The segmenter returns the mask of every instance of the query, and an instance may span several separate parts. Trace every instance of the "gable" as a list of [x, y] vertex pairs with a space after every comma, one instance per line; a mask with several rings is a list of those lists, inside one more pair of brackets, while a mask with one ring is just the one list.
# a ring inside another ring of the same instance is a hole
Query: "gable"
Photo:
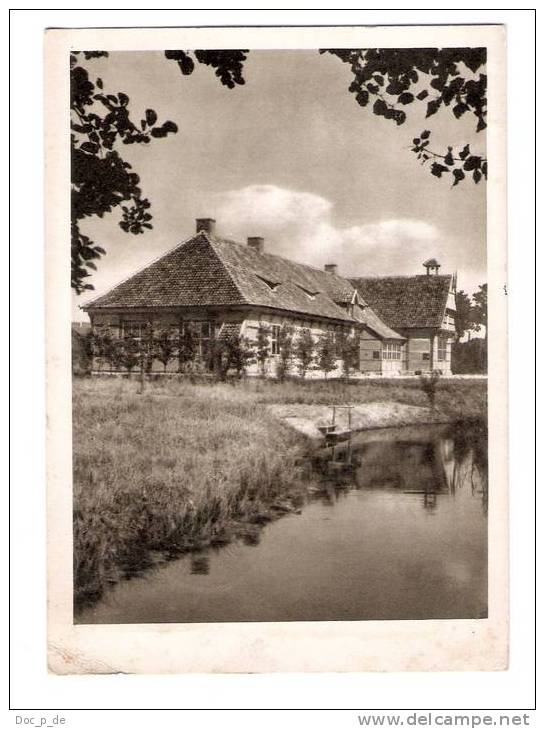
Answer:
[[449, 275], [418, 275], [416, 276], [402, 276], [355, 278], [350, 280], [374, 311], [388, 326], [396, 329], [415, 328], [441, 328], [447, 301], [453, 278]]

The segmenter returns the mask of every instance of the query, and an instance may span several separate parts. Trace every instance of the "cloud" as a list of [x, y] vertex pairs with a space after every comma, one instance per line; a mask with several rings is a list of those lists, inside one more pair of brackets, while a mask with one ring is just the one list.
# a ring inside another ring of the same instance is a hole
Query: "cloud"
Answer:
[[443, 263], [450, 263], [451, 253], [448, 249], [448, 239], [434, 226], [424, 221], [410, 218], [381, 220], [344, 227], [334, 221], [334, 207], [331, 201], [313, 193], [291, 190], [273, 185], [252, 185], [229, 191], [218, 196], [215, 207], [220, 231], [242, 241], [249, 235], [263, 235], [266, 239], [266, 247], [271, 252], [320, 267], [329, 262], [337, 262], [343, 275], [406, 274], [422, 272], [422, 261], [432, 256], [443, 257]]

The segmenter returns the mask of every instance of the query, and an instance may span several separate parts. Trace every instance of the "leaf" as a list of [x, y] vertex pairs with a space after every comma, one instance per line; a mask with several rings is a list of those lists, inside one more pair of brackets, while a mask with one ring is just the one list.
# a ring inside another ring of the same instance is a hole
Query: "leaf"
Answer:
[[103, 89], [103, 82], [101, 78], [100, 77], [96, 79], [96, 84], [99, 89]]
[[385, 101], [381, 99], [377, 99], [374, 103], [373, 107], [373, 111], [376, 115], [383, 116], [387, 113], [388, 107]]
[[127, 105], [129, 101], [129, 97], [124, 93], [119, 91], [118, 96], [119, 102], [121, 106], [125, 106]]
[[369, 94], [367, 90], [361, 89], [356, 96], [356, 100], [359, 105], [363, 107], [366, 106], [369, 100]]
[[469, 155], [470, 151], [470, 149], [469, 144], [466, 144], [463, 149], [463, 150], [459, 152], [459, 155], [460, 159], [465, 160], [468, 155]]
[[437, 176], [435, 177], [441, 178], [443, 172], [448, 172], [448, 168], [447, 167], [436, 162], [435, 161], [432, 165], [431, 170], [432, 175]]
[[414, 100], [414, 96], [412, 93], [408, 92], [403, 92], [398, 98], [398, 102], [403, 104], [404, 105], [411, 104]]
[[90, 154], [96, 154], [98, 151], [99, 146], [93, 142], [87, 141], [81, 145], [80, 149]]
[[157, 121], [157, 116], [156, 112], [152, 109], [146, 109], [145, 113], [146, 121], [149, 126], [153, 126]]
[[452, 110], [454, 115], [458, 119], [465, 113], [469, 110], [469, 108], [466, 104], [462, 103], [459, 103], [454, 106]]
[[431, 133], [429, 130], [424, 130], [421, 134], [421, 139], [425, 140], [429, 138]]
[[447, 154], [445, 155], [444, 160], [445, 164], [449, 166], [453, 166], [454, 165], [454, 161], [453, 156], [451, 151], [449, 150]]
[[371, 93], [373, 94], [377, 94], [379, 90], [379, 88], [376, 84], [368, 83], [366, 85], [367, 90]]
[[375, 80], [377, 84], [382, 87], [384, 84], [384, 79], [381, 75], [377, 74], [373, 75], [373, 77], [374, 81]]
[[406, 113], [402, 110], [393, 110], [393, 117], [395, 121], [398, 126], [403, 124], [405, 122], [406, 118]]
[[459, 182], [465, 178], [465, 174], [464, 173], [461, 169], [457, 168], [452, 171], [452, 173], [455, 179], [453, 186], [456, 186]]
[[464, 170], [469, 171], [480, 168], [481, 158], [477, 156], [471, 155], [465, 161], [463, 167]]
[[424, 90], [417, 94], [416, 98], [421, 101], [425, 99], [429, 95], [427, 90]]
[[428, 103], [427, 108], [426, 118], [427, 118], [433, 115], [438, 111], [441, 104], [441, 100], [439, 98], [438, 100], [434, 100]]
[[473, 179], [476, 185], [481, 180], [482, 176], [482, 174], [479, 169], [475, 169], [473, 173]]

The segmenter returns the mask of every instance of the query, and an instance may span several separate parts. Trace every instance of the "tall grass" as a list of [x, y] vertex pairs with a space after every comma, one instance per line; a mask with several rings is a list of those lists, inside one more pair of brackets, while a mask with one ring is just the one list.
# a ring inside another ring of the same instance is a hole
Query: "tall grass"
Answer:
[[[418, 381], [379, 381], [354, 383], [247, 380], [224, 383], [192, 384], [184, 380], [162, 380], [148, 383], [145, 393], [139, 396], [137, 379], [75, 379], [73, 399], [74, 544], [74, 582], [76, 607], [99, 598], [107, 585], [152, 565], [155, 559], [229, 541], [233, 535], [248, 533], [248, 524], [260, 524], [300, 501], [305, 489], [302, 461], [306, 446], [304, 439], [268, 414], [265, 404], [282, 403], [332, 404], [394, 401], [427, 407], [427, 398]], [[437, 384], [436, 407], [454, 418], [483, 417], [486, 411], [486, 381], [452, 381]]]
[[[371, 381], [353, 380], [346, 381], [338, 380], [310, 380], [292, 379], [280, 382], [255, 378], [250, 378], [221, 384], [206, 384], [192, 385], [186, 380], [177, 379], [156, 381], [149, 384], [151, 391], [160, 394], [184, 397], [188, 392], [206, 392], [217, 402], [236, 400], [240, 403], [269, 404], [293, 404], [326, 405], [391, 401], [423, 407], [429, 407], [429, 399], [419, 379], [375, 379]], [[439, 380], [436, 385], [436, 396], [435, 403], [438, 410], [454, 418], [485, 417], [487, 408], [487, 380]]]
[[155, 388], [142, 396], [137, 394], [137, 382], [125, 381], [84, 380], [75, 382], [73, 403], [74, 545], [74, 572], [76, 605], [100, 597], [107, 584], [138, 571], [152, 563], [154, 551], [173, 554], [228, 540], [238, 523], [265, 521], [280, 499], [296, 502], [303, 487], [299, 462], [303, 448], [302, 441], [283, 425], [257, 409], [253, 399], [240, 397], [231, 387], [180, 387], [176, 397], [160, 395]]

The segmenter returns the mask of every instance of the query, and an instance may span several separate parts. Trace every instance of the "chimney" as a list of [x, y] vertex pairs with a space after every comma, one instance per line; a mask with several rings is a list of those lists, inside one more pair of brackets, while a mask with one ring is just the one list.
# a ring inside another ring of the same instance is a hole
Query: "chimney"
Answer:
[[247, 238], [247, 245], [251, 248], [258, 253], [263, 253], [264, 249], [265, 242], [263, 237], [254, 236]]
[[337, 264], [333, 263], [329, 263], [331, 264], [325, 264], [324, 269], [327, 273], [333, 274], [337, 275]]
[[202, 231], [212, 236], [215, 234], [215, 229], [216, 221], [211, 218], [197, 218], [196, 221], [196, 232], [198, 233]]

